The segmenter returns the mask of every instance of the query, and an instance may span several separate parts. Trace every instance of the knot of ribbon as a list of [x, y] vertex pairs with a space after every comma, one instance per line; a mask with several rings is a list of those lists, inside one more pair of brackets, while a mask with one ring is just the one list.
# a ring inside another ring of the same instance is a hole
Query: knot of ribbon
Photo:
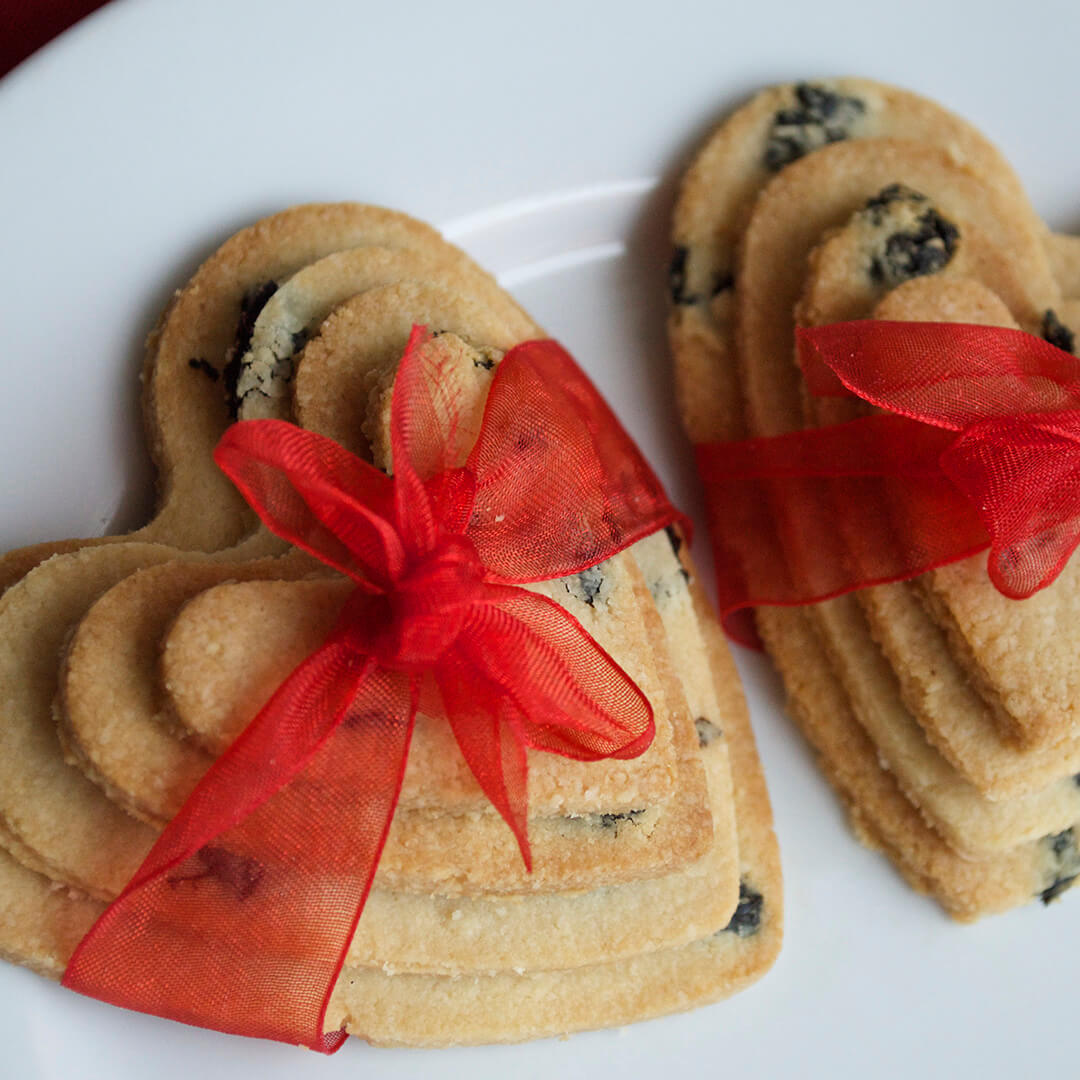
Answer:
[[605, 402], [568, 354], [553, 341], [530, 342], [508, 351], [493, 378], [478, 436], [462, 465], [462, 406], [435, 340], [416, 327], [398, 369], [391, 408], [392, 478], [324, 437], [279, 421], [241, 421], [227, 430], [214, 456], [270, 529], [352, 579], [355, 586], [326, 642], [291, 674], [231, 747], [214, 763], [122, 893], [81, 942], [64, 975], [65, 985], [116, 1004], [232, 1033], [280, 1039], [328, 1052], [340, 1046], [345, 1033], [324, 1031], [327, 1007], [379, 861], [398, 798], [417, 709], [444, 714], [484, 794], [508, 823], [531, 870], [527, 823], [527, 750], [534, 749], [584, 761], [640, 755], [655, 732], [651, 705], [632, 680], [564, 607], [520, 585], [578, 573], [679, 518], [658, 481]]
[[757, 606], [810, 604], [872, 585], [904, 580], [989, 548], [988, 578], [1003, 595], [1020, 600], [1055, 581], [1080, 540], [1080, 360], [1045, 341], [1014, 329], [963, 324], [857, 321], [798, 331], [799, 356], [810, 392], [819, 395], [852, 394], [883, 411], [844, 424], [735, 443], [706, 443], [696, 447], [717, 571], [720, 607], [729, 635], [747, 644], [758, 644], [750, 609]]

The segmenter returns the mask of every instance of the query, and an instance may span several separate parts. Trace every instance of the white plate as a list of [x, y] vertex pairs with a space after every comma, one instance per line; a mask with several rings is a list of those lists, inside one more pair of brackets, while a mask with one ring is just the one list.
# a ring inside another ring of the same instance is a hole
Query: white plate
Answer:
[[[706, 128], [743, 95], [768, 82], [851, 71], [907, 85], [955, 107], [996, 138], [1020, 170], [1040, 211], [1058, 228], [1080, 220], [1080, 143], [1073, 137], [1078, 17], [1072, 4], [1029, 1], [1021, 14], [983, 3], [879, 5], [821, 0], [792, 14], [757, 5], [551, 1], [533, 6], [467, 0], [370, 5], [291, 0], [119, 0], [0, 82], [0, 364], [8, 379], [0, 413], [0, 545], [88, 533], [135, 523], [149, 503], [150, 475], [139, 440], [137, 373], [140, 342], [170, 291], [232, 229], [270, 210], [303, 200], [349, 197], [396, 206], [438, 223], [497, 272], [592, 373], [681, 502], [696, 507], [696, 491], [674, 418], [662, 326], [667, 224], [673, 182]], [[16, 1078], [290, 1076], [558, 1075], [867, 1076], [1051, 1073], [1074, 1062], [1074, 949], [1080, 947], [1080, 900], [1029, 908], [961, 929], [908, 889], [884, 860], [858, 846], [783, 709], [777, 684], [759, 657], [739, 652], [774, 804], [786, 876], [787, 941], [775, 970], [752, 990], [725, 1004], [624, 1030], [514, 1047], [442, 1052], [374, 1051], [356, 1041], [329, 1062], [287, 1048], [217, 1036], [93, 1004], [16, 968], [0, 968], [0, 1076]]]

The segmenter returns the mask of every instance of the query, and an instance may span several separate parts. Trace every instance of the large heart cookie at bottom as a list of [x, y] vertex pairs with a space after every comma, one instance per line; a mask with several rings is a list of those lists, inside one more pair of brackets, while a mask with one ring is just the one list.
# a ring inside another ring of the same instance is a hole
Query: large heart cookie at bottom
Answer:
[[[381, 1044], [430, 1046], [520, 1040], [598, 1027], [616, 1026], [692, 1007], [735, 993], [764, 974], [777, 956], [782, 936], [781, 878], [770, 808], [734, 666], [719, 631], [698, 589], [694, 604], [707, 634], [716, 687], [726, 718], [733, 768], [743, 880], [740, 903], [727, 929], [675, 949], [663, 949], [573, 971], [483, 976], [467, 979], [395, 974], [345, 967], [331, 1005], [333, 1024], [343, 1020], [349, 1031]], [[58, 978], [74, 946], [102, 909], [94, 902], [72, 898], [0, 853], [0, 953]]]

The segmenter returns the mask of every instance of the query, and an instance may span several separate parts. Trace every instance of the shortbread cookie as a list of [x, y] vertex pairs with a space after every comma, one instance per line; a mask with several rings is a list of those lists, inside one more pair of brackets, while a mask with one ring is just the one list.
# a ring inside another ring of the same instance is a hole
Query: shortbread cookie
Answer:
[[[854, 596], [815, 605], [814, 613], [828, 653], [850, 699], [854, 712], [901, 788], [953, 848], [974, 859], [1065, 829], [1080, 818], [1080, 789], [1069, 775], [1046, 790], [1021, 798], [993, 804], [952, 769], [930, 745], [901, 700], [901, 690], [917, 657], [902, 649], [893, 651], [901, 684], [868, 637], [871, 628], [891, 638], [895, 625], [890, 617], [865, 623]], [[800, 320], [810, 325], [864, 317], [885, 282], [859, 272], [879, 254], [867, 256], [867, 248], [889, 249], [876, 226], [894, 224], [880, 195], [855, 216], [856, 229], [846, 228], [829, 238], [809, 261], [810, 270], [799, 310]], [[921, 273], [953, 274], [971, 270], [1011, 285], [999, 262], [977, 237], [975, 253], [962, 254], [973, 227], [951, 225], [920, 199], [898, 193], [905, 202], [913, 203], [921, 220], [905, 232], [891, 231], [888, 238], [921, 236], [923, 244], [892, 244], [893, 252], [914, 252]], [[940, 278], [903, 290], [893, 302], [894, 315], [917, 295], [933, 294], [937, 303], [931, 312], [911, 311], [911, 317], [940, 319], [955, 315], [960, 321], [1011, 321], [1009, 310], [995, 297], [962, 279], [943, 284]], [[1000, 742], [998, 733], [985, 730], [991, 721], [946, 649], [922, 670], [936, 689], [935, 702], [948, 697], [952, 708], [942, 713], [931, 709], [930, 728], [954, 728], [958, 696], [985, 738]], [[909, 587], [895, 584], [866, 591], [893, 615], [899, 603], [912, 607]], [[862, 411], [854, 409], [845, 417], [825, 408], [828, 399], [806, 399], [814, 421], [838, 422]], [[940, 633], [916, 608], [909, 614], [922, 620], [921, 633], [907, 635], [907, 642]], [[1014, 306], [1024, 309], [1023, 292], [1014, 291]], [[935, 248], [935, 239], [945, 235], [950, 249]]]
[[[690, 945], [563, 972], [460, 978], [395, 974], [347, 966], [331, 1003], [330, 1027], [346, 1019], [350, 1031], [379, 1043], [405, 1045], [445, 1045], [468, 1042], [512, 1041], [597, 1027], [615, 1026], [703, 1004], [735, 992], [759, 978], [773, 963], [783, 934], [780, 871], [768, 800], [734, 667], [700, 594], [694, 597], [707, 632], [734, 765], [743, 887], [738, 907], [727, 928]], [[102, 909], [94, 902], [74, 898], [0, 853], [0, 954], [58, 978], [72, 950]]]
[[[928, 191], [943, 213], [960, 217], [960, 210], [989, 236], [1002, 236], [1017, 265], [1027, 267], [1025, 276], [1034, 294], [1056, 300], [1053, 284], [1041, 263], [1038, 233], [1009, 219], [1010, 210], [934, 153], [891, 141], [832, 147], [792, 166], [762, 193], [744, 239], [741, 278], [746, 287], [746, 305], [740, 308], [739, 362], [742, 367], [751, 429], [756, 434], [775, 434], [801, 426], [801, 411], [794, 406], [798, 391], [797, 370], [791, 361], [792, 326], [784, 316], [788, 297], [798, 289], [797, 275], [789, 268], [803, 264], [812, 230], [834, 225], [836, 209], [852, 210], [868, 192], [864, 185], [888, 177], [921, 191]], [[828, 618], [830, 607], [807, 618]], [[845, 639], [841, 631], [832, 635], [834, 644]], [[841, 610], [850, 602], [842, 601], [830, 610]], [[814, 706], [799, 706], [808, 715]]]
[[[1080, 789], [1069, 776], [1025, 798], [995, 805], [939, 758], [913, 720], [917, 718], [935, 743], [953, 744], [960, 724], [974, 725], [991, 744], [1003, 742], [984, 703], [971, 690], [966, 676], [946, 650], [938, 650], [924, 668], [916, 663], [929, 652], [922, 643], [941, 634], [932, 621], [906, 598], [911, 586], [897, 583], [814, 606], [825, 646], [851, 699], [853, 709], [908, 796], [956, 849], [975, 858], [1062, 829], [1080, 817]], [[1046, 317], [1012, 272], [1012, 265], [971, 224], [945, 219], [925, 196], [894, 184], [872, 197], [850, 222], [830, 235], [810, 256], [806, 281], [796, 314], [799, 325], [818, 325], [867, 317], [890, 286], [904, 285], [885, 301], [893, 315], [930, 321], [950, 320], [1014, 325], [1009, 308], [998, 297], [962, 274], [974, 274], [1010, 298], [1011, 310], [1025, 314], [1030, 330], [1039, 331]], [[864, 403], [848, 398], [819, 398], [803, 393], [806, 422], [821, 425], [843, 422], [868, 411]], [[894, 644], [898, 629], [895, 611], [901, 604], [908, 608], [906, 625], [918, 620], [920, 626], [905, 633], [905, 643], [918, 642], [914, 654]], [[895, 660], [895, 674], [866, 637], [868, 632], [891, 645], [886, 654]], [[934, 694], [905, 694], [910, 685], [933, 685]], [[862, 601], [869, 626], [855, 605]], [[876, 617], [884, 606], [890, 610], [885, 618]], [[948, 709], [935, 708], [947, 699]]]
[[[1013, 251], [996, 251], [975, 227], [945, 219], [924, 196], [894, 186], [874, 196], [848, 226], [826, 241], [811, 260], [807, 287], [800, 302], [799, 320], [808, 326], [864, 317], [886, 289], [916, 274], [965, 275], [989, 286], [1008, 308], [1006, 317], [985, 320], [1000, 325], [1016, 325], [1070, 351], [1075, 345], [1074, 333], [1031, 287], [1026, 271], [1019, 274]], [[1078, 685], [1069, 684], [1072, 650], [1065, 628], [1071, 625], [1080, 593], [1067, 568], [1055, 583], [1020, 607], [994, 590], [986, 578], [984, 559], [930, 573], [920, 584], [936, 618], [948, 632], [952, 648], [1005, 734], [1031, 746], [1052, 746], [1073, 735], [1077, 723], [1072, 704]], [[842, 401], [823, 399], [813, 403], [818, 424], [847, 420]], [[938, 318], [951, 318], [943, 296], [937, 302]], [[1054, 664], [1055, 650], [1062, 659]]]
[[522, 341], [543, 336], [543, 332], [488, 274], [471, 265], [448, 267], [444, 252], [399, 250], [369, 246], [332, 254], [293, 274], [270, 298], [254, 322], [249, 348], [235, 360], [231, 407], [241, 419], [272, 417], [287, 419], [291, 415], [290, 390], [297, 355], [333, 308], [354, 296], [372, 289], [407, 281], [441, 285], [483, 305], [486, 330], [476, 316], [470, 322], [471, 329], [488, 340]]
[[[292, 582], [265, 563], [202, 565], [176, 563], [131, 576], [103, 597], [80, 623], [68, 649], [62, 687], [62, 722], [82, 757], [130, 812], [160, 825], [172, 818], [213, 758], [156, 721], [157, 711], [171, 704], [185, 729], [199, 732], [211, 753], [221, 753], [243, 729], [287, 675], [329, 635], [352, 584], [340, 579]], [[644, 756], [626, 761], [581, 762], [536, 752], [530, 754], [530, 809], [538, 815], [628, 812], [659, 804], [673, 793], [677, 775], [671, 716], [658, 715], [655, 743]], [[590, 591], [579, 578], [536, 587], [564, 606], [618, 659], [655, 684], [658, 678], [637, 657], [650, 647], [638, 620], [638, 582], [614, 565], [601, 564], [589, 572]], [[488, 803], [460, 753], [444, 719], [420, 715], [398, 806], [460, 812], [482, 809]]]
[[[872, 631], [896, 669], [904, 696], [937, 748], [981, 790], [996, 799], [1036, 793], [1056, 782], [1060, 790], [1070, 784], [1072, 774], [1080, 770], [1080, 739], [1073, 738], [1045, 747], [1018, 745], [974, 688], [966, 667], [959, 665], [956, 647], [949, 643], [938, 622], [928, 617], [925, 607], [933, 575], [925, 575], [910, 586], [867, 590], [859, 596], [871, 620]], [[913, 281], [889, 294], [875, 309], [875, 316], [895, 320], [924, 320], [1008, 323], [1008, 312], [995, 308], [980, 288], [970, 282], [961, 296], [955, 292], [959, 283], [948, 289], [936, 288], [930, 283]], [[985, 555], [980, 555], [945, 569], [960, 573], [976, 566], [985, 578]], [[893, 595], [905, 588], [913, 591], [913, 600]], [[1021, 605], [1012, 604], [1020, 616]]]
[[[497, 969], [567, 967], [627, 952], [638, 939], [641, 949], [693, 939], [693, 927], [724, 925], [735, 906], [738, 893], [737, 857], [726, 750], [720, 733], [725, 722], [713, 688], [697, 691], [709, 699], [709, 712], [695, 723], [709, 777], [714, 840], [709, 852], [685, 871], [636, 886], [611, 886], [595, 894], [591, 903], [593, 931], [582, 925], [579, 934], [590, 934], [591, 945], [578, 944], [574, 953], [554, 953], [528, 930], [536, 918], [578, 926], [577, 906], [570, 898], [546, 893], [534, 897], [446, 898], [390, 893], [376, 888], [352, 951], [351, 962], [413, 970], [487, 971]], [[273, 607], [285, 587], [331, 617], [314, 637], [325, 636], [339, 604], [319, 602], [340, 593], [337, 582], [252, 582], [214, 588], [192, 602], [233, 594], [234, 603], [214, 612], [214, 622], [227, 628], [225, 639], [251, 640], [261, 654], [269, 642], [248, 638], [241, 626], [244, 616], [265, 627], [268, 621], [280, 620], [281, 607]], [[686, 581], [665, 535], [650, 538], [658, 588], [672, 593], [665, 607], [672, 618], [682, 614], [697, 626]], [[113, 621], [139, 620], [129, 626], [136, 641], [154, 637], [141, 620], [140, 603], [111, 612]], [[643, 897], [661, 903], [662, 910], [684, 913], [658, 927], [646, 913]], [[122, 584], [147, 583], [150, 595], [166, 595], [170, 581], [142, 574]], [[605, 829], [619, 829], [621, 814], [593, 815]], [[707, 682], [709, 669], [703, 643], [697, 645], [697, 654], [685, 657], [687, 664], [701, 660]], [[472, 940], [489, 920], [500, 929], [489, 940]], [[275, 589], [270, 605], [255, 603], [247, 594]], [[122, 656], [114, 644], [102, 655], [113, 655], [116, 668], [123, 670]], [[446, 728], [445, 721], [428, 721], [432, 735]], [[248, 657], [234, 651], [232, 658], [241, 667], [248, 667]], [[121, 714], [127, 706], [118, 699], [110, 711]], [[685, 596], [687, 603], [679, 607], [677, 596]], [[213, 654], [216, 640], [205, 644]], [[293, 603], [288, 611], [306, 610]], [[253, 562], [254, 574], [264, 568]], [[450, 936], [447, 919], [456, 933]]]
[[[966, 170], [957, 169], [948, 154], [880, 138], [859, 151], [859, 143], [827, 147], [784, 169], [754, 205], [752, 223], [743, 237], [732, 303], [739, 308], [739, 357], [750, 410], [744, 416], [737, 392], [722, 393], [736, 363], [730, 332], [718, 332], [715, 324], [697, 338], [678, 332], [692, 321], [673, 316], [673, 334], [677, 365], [698, 399], [693, 407], [683, 405], [684, 423], [695, 440], [776, 433], [801, 427], [800, 384], [794, 364], [792, 311], [799, 297], [808, 254], [824, 232], [842, 225], [863, 202], [891, 183], [904, 183], [942, 203], [943, 177], [951, 197], [944, 200], [943, 213], [971, 221], [995, 245], [1018, 254], [1019, 277], [1039, 299], [1060, 300], [1039, 247], [1042, 235], [1014, 182], [989, 198], [991, 209], [972, 219], [970, 204], [983, 198], [983, 189]], [[761, 611], [758, 618], [772, 630], [768, 644], [787, 641], [796, 661], [783, 666], [796, 711], [807, 711], [816, 723], [839, 712], [849, 721], [836, 745], [863, 740], [868, 752], [852, 773], [870, 769], [889, 780], [877, 764], [876, 751], [855, 722], [845, 696], [816, 637], [809, 612]], [[947, 907], [966, 914], [1008, 906], [1055, 884], [1044, 880], [1046, 867], [1039, 862], [1039, 841], [1026, 853], [1022, 844], [1004, 876], [998, 859], [969, 864], [980, 867], [975, 882], [945, 878], [938, 888]], [[918, 812], [893, 783], [896, 815], [907, 814], [925, 836], [907, 835], [909, 849], [928, 838], [958, 866], [967, 865], [921, 819]], [[801, 691], [801, 673], [819, 673], [835, 689], [832, 698]], [[718, 394], [703, 394], [699, 370], [726, 362], [729, 372], [717, 381]], [[736, 237], [745, 227], [745, 219], [721, 210], [716, 215]], [[902, 158], [910, 166], [913, 155], [923, 158], [913, 171], [896, 168]], [[1004, 837], [990, 832], [982, 838], [999, 844]], [[707, 201], [707, 190], [698, 187], [696, 200]], [[944, 251], [946, 238], [938, 234], [936, 243]], [[796, 650], [791, 640], [808, 647]]]
[[[556, 887], [588, 887], [598, 880], [614, 881], [658, 874], [701, 855], [708, 845], [711, 828], [693, 725], [671, 673], [655, 668], [651, 650], [661, 646], [662, 625], [642, 582], [631, 580], [634, 606], [648, 636], [637, 641], [639, 657], [625, 655], [623, 665], [653, 702], [658, 717], [668, 718], [666, 741], [662, 735], [656, 752], [663, 762], [665, 742], [674, 752], [678, 777], [673, 790], [663, 801], [645, 801], [624, 815], [538, 816], [529, 823], [535, 870], [527, 875], [508, 828], [489, 806], [452, 813], [402, 810], [396, 817], [380, 866], [379, 879], [387, 888], [469, 894], [481, 890], [512, 892]], [[137, 619], [147, 591], [166, 590], [175, 567], [167, 567], [158, 581], [151, 570], [128, 578], [104, 596], [81, 623], [71, 644], [64, 697], [68, 725], [85, 729], [80, 741], [97, 774], [106, 777], [110, 794], [160, 826], [181, 806], [192, 784], [211, 761], [209, 756], [174, 738], [167, 726], [158, 723], [151, 709], [157, 668], [151, 656], [148, 669], [137, 648], [118, 648], [112, 632]], [[108, 895], [109, 886], [102, 881], [86, 891]], [[139, 746], [139, 755], [126, 756], [123, 746]], [[191, 566], [177, 563], [186, 575]]]
[[19, 549], [0, 557], [0, 589], [11, 584], [44, 559], [85, 546], [126, 539], [161, 542], [185, 549], [215, 551], [237, 544], [254, 529], [257, 519], [211, 459], [211, 453], [229, 421], [224, 382], [230, 353], [245, 350], [257, 315], [278, 284], [308, 264], [334, 252], [367, 245], [421, 252], [444, 261], [447, 272], [483, 273], [463, 252], [446, 242], [433, 227], [395, 211], [354, 203], [300, 205], [264, 219], [234, 235], [205, 261], [185, 287], [176, 294], [148, 339], [144, 369], [144, 409], [150, 453], [158, 469], [159, 505], [154, 521], [130, 536], [52, 542]]
[[[437, 334], [448, 333], [472, 343], [495, 349], [495, 357], [516, 343], [513, 335], [493, 324], [485, 309], [453, 295], [440, 286], [407, 282], [362, 293], [341, 304], [321, 325], [317, 336], [306, 346], [295, 376], [294, 403], [297, 422], [304, 428], [326, 435], [360, 456], [368, 457], [372, 454], [362, 431], [377, 421], [369, 412], [371, 393], [388, 372], [391, 380], [406, 346], [413, 324], [424, 325]], [[389, 423], [384, 398], [380, 424]], [[493, 360], [490, 367], [479, 367], [489, 377], [495, 365]], [[486, 386], [465, 388], [486, 391]], [[482, 358], [486, 364], [491, 357], [489, 353]], [[471, 399], [479, 404], [483, 396]]]
[[[575, 811], [562, 799], [552, 815], [529, 814], [535, 872], [526, 876], [512, 833], [482, 799], [449, 813], [444, 802], [402, 809], [394, 822], [367, 912], [349, 952], [341, 992], [355, 1032], [392, 1042], [498, 1041], [633, 1019], [696, 1004], [739, 989], [770, 965], [780, 939], [780, 882], [769, 811], [733, 667], [673, 528], [582, 574], [536, 587], [564, 600], [650, 697], [658, 718], [661, 789], [653, 793], [635, 772], [638, 762], [619, 763], [609, 778], [583, 774], [568, 789], [583, 800]], [[32, 640], [38, 628], [59, 639], [70, 632], [62, 694], [36, 687], [19, 701], [21, 726], [45, 732], [53, 709], [75, 757], [115, 799], [152, 805], [170, 785], [170, 769], [145, 771], [167, 739], [184, 761], [182, 712], [169, 700], [159, 649], [182, 601], [223, 577], [326, 575], [325, 569], [300, 555], [273, 565], [252, 559], [277, 542], [256, 532], [257, 542], [211, 559], [173, 551], [173, 565], [159, 568], [131, 543], [75, 553], [34, 570], [8, 596], [31, 596], [37, 607], [12, 607]], [[250, 296], [225, 370], [198, 356], [190, 369], [231, 382], [233, 400], [287, 399], [288, 370], [320, 318], [361, 284], [379, 286], [355, 368], [362, 378], [336, 397], [321, 386], [308, 399], [313, 426], [355, 416], [377, 444], [389, 404], [388, 372], [415, 320], [465, 335], [452, 344], [465, 375], [481, 389], [502, 353], [526, 331], [527, 316], [463, 262], [452, 275], [408, 256], [371, 251], [293, 275], [275, 307], [264, 307], [281, 281], [265, 283]], [[54, 739], [24, 740], [35, 752], [11, 769], [43, 781], [33, 791], [37, 829], [15, 833], [0, 799], [0, 840], [23, 866], [0, 856], [0, 952], [56, 974], [100, 907], [42, 882], [31, 867], [55, 881], [114, 895], [145, 851], [148, 835], [121, 845], [107, 827], [97, 836], [98, 852], [56, 842], [47, 821], [63, 822], [72, 790], [57, 780], [59, 747]], [[118, 583], [87, 612], [91, 597], [70, 587], [77, 570], [101, 587], [110, 571]], [[728, 739], [740, 767], [739, 806], [744, 844], [735, 839]], [[108, 800], [98, 792], [98, 805], [74, 805], [102, 825]], [[262, 305], [269, 338], [246, 348]], [[381, 321], [392, 292], [412, 309]], [[372, 980], [377, 1000], [356, 997], [356, 982]], [[313, 579], [296, 587], [333, 590], [338, 585]], [[267, 376], [245, 387], [240, 380], [257, 369]], [[609, 789], [626, 798], [626, 807], [606, 801]], [[320, 609], [328, 620], [336, 615], [334, 601]], [[477, 303], [459, 283], [471, 279]], [[125, 556], [133, 573], [117, 573]], [[429, 1012], [414, 1031], [413, 1016]], [[47, 887], [59, 902], [42, 899]]]
[[676, 387], [680, 412], [692, 441], [741, 438], [742, 429], [725, 430], [711, 402], [718, 397], [737, 400], [732, 356], [736, 299], [745, 286], [736, 269], [736, 250], [759, 191], [777, 174], [805, 155], [838, 141], [892, 136], [942, 148], [942, 156], [991, 188], [1034, 227], [1040, 228], [1007, 161], [977, 130], [939, 105], [911, 93], [864, 79], [842, 79], [769, 88], [727, 118], [708, 140], [683, 178], [674, 217], [669, 338], [675, 355]]
[[[108, 778], [115, 792], [126, 793], [127, 805], [152, 821], [164, 822], [175, 812], [190, 786], [190, 773], [206, 767], [208, 760], [172, 740], [162, 727], [147, 721], [152, 692], [149, 666], [142, 662], [125, 666], [105, 663], [110, 650], [95, 623], [112, 628], [126, 628], [152, 608], [154, 594], [168, 595], [167, 587], [157, 588], [152, 573], [125, 583], [106, 598], [79, 629], [70, 656], [78, 655], [78, 664], [69, 664], [68, 720], [76, 731], [81, 723], [91, 728], [102, 723], [101, 693], [106, 693], [110, 702], [107, 738], [103, 739], [89, 733], [81, 740], [92, 755], [94, 746], [101, 748], [112, 763], [98, 760], [96, 770]], [[629, 656], [643, 647], [632, 642], [620, 645], [609, 639], [608, 628], [622, 624], [623, 628], [633, 625], [633, 601], [624, 613], [619, 590], [611, 591], [610, 584], [619, 580], [620, 557], [615, 558], [608, 569], [596, 568], [566, 582], [537, 585], [565, 603], [573, 604], [578, 591], [583, 595], [575, 613], [616, 655], [625, 656], [624, 666], [633, 671], [636, 664]], [[161, 744], [160, 753], [116, 756], [114, 733], [117, 725], [128, 725], [138, 743], [146, 749], [152, 741]], [[638, 812], [661, 800], [668, 791], [644, 788], [628, 795]], [[619, 763], [610, 770], [626, 786], [639, 771], [638, 762]], [[567, 835], [566, 824], [551, 823], [565, 840], [580, 835], [581, 827], [575, 823]], [[602, 776], [591, 771], [598, 783], [588, 783], [590, 802], [604, 789]], [[646, 816], [634, 817], [635, 837], [651, 824]], [[397, 872], [393, 846], [383, 859], [389, 873]], [[116, 708], [117, 695], [128, 694], [129, 708]], [[73, 695], [69, 685], [83, 672], [80, 692]], [[662, 725], [655, 752], [663, 750], [666, 732]], [[568, 807], [572, 810], [604, 810], [610, 807], [593, 805], [589, 807]], [[565, 765], [584, 776], [581, 766], [566, 761]], [[369, 335], [373, 320], [364, 320], [363, 332]], [[557, 801], [567, 799], [566, 790], [556, 791]], [[145, 630], [138, 636], [152, 640], [154, 635]], [[176, 768], [177, 758], [191, 767]], [[395, 829], [409, 820], [404, 813]], [[583, 779], [575, 781], [579, 789], [587, 782]], [[411, 841], [414, 855], [419, 841]], [[601, 763], [600, 774], [611, 763]], [[473, 787], [471, 795], [478, 800], [478, 792]], [[644, 765], [653, 751], [640, 760]], [[428, 760], [421, 751], [419, 761]], [[541, 880], [542, 873], [529, 880]], [[470, 361], [465, 369], [474, 370]]]

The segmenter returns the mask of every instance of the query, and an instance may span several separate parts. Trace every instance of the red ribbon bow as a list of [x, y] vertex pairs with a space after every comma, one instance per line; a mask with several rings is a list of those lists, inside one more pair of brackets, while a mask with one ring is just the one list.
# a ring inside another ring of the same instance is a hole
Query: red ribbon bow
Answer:
[[849, 392], [888, 412], [836, 426], [735, 443], [702, 444], [696, 448], [716, 562], [720, 606], [730, 635], [747, 644], [758, 643], [747, 610], [755, 606], [810, 604], [866, 586], [910, 578], [989, 547], [988, 573], [995, 587], [1009, 598], [1024, 598], [1054, 581], [1080, 540], [1080, 360], [1043, 340], [1013, 329], [961, 324], [858, 321], [799, 331], [800, 356], [810, 390], [818, 395]]
[[583, 760], [636, 757], [650, 745], [654, 729], [651, 706], [632, 680], [563, 607], [516, 585], [573, 574], [610, 556], [677, 518], [655, 476], [601, 397], [567, 353], [552, 341], [529, 342], [508, 352], [494, 376], [478, 439], [463, 466], [457, 467], [458, 403], [415, 327], [395, 382], [391, 419], [392, 479], [325, 438], [277, 421], [238, 422], [223, 437], [214, 457], [272, 530], [350, 577], [357, 585], [328, 641], [297, 668], [198, 786], [124, 891], [81, 943], [66, 972], [65, 985], [116, 1004], [224, 1031], [279, 1039], [330, 1052], [342, 1043], [344, 1032], [323, 1033], [327, 1004], [372, 882], [397, 801], [418, 702], [441, 702], [465, 758], [485, 793], [513, 830], [528, 867], [526, 748]]

